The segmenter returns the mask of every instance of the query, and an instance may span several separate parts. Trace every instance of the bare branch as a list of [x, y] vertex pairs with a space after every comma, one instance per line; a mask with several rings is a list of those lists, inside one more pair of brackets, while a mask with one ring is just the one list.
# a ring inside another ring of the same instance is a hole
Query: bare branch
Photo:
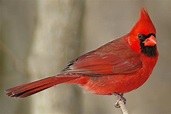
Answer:
[[120, 108], [121, 109], [123, 114], [128, 114], [128, 111], [125, 104], [126, 104], [126, 100], [123, 96], [123, 94], [121, 94], [113, 93], [113, 96], [114, 94], [117, 98], [117, 102], [116, 100], [115, 106], [116, 108]]
[[128, 114], [128, 110], [127, 110], [126, 106], [122, 100], [119, 100], [118, 105], [119, 103], [120, 109], [121, 109], [123, 114]]

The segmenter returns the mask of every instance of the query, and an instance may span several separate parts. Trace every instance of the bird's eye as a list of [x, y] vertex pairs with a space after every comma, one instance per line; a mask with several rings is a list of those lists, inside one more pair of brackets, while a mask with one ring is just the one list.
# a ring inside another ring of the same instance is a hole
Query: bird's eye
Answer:
[[142, 34], [138, 34], [138, 38], [140, 39], [144, 39], [144, 35]]

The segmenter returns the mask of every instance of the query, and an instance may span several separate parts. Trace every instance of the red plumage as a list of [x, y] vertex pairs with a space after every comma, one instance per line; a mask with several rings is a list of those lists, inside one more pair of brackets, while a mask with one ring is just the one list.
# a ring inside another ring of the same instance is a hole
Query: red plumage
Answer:
[[92, 92], [96, 94], [105, 95], [110, 95], [114, 93], [121, 94], [131, 91], [139, 87], [144, 84], [151, 74], [156, 63], [158, 58], [158, 53], [156, 43], [156, 31], [154, 26], [146, 10], [142, 9], [141, 11], [141, 15], [139, 20], [133, 28], [130, 33], [122, 37], [112, 41], [102, 46], [97, 49], [87, 53], [70, 62], [67, 66], [62, 72], [62, 73], [56, 76], [50, 77], [37, 81], [31, 83], [25, 84], [6, 90], [8, 96], [15, 97], [26, 97], [58, 84], [64, 83], [73, 84], [78, 84], [86, 88], [87, 90]]

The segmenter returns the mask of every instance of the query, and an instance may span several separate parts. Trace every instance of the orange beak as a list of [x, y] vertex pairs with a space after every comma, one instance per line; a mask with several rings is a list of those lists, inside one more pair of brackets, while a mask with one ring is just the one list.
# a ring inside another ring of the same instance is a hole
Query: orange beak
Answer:
[[152, 35], [144, 41], [144, 46], [152, 46], [156, 45], [156, 38]]

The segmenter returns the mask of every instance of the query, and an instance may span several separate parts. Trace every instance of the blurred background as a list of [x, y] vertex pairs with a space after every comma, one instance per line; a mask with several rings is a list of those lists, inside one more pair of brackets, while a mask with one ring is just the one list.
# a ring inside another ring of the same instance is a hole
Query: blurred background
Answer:
[[139, 18], [140, 8], [144, 7], [147, 8], [151, 18], [157, 30], [158, 47], [160, 54], [159, 60], [151, 77], [144, 85], [135, 91], [125, 94], [125, 98], [127, 99], [127, 108], [131, 114], [171, 114], [170, 96], [171, 92], [171, 55], [170, 51], [171, 35], [171, 0], [0, 0], [0, 114], [121, 114], [120, 109], [116, 109], [114, 106], [116, 99], [114, 96], [100, 96], [87, 92], [77, 86], [71, 85], [60, 85], [24, 99], [14, 99], [6, 96], [4, 90], [17, 85], [60, 73], [60, 72], [69, 61], [80, 55], [98, 47], [129, 32]]

